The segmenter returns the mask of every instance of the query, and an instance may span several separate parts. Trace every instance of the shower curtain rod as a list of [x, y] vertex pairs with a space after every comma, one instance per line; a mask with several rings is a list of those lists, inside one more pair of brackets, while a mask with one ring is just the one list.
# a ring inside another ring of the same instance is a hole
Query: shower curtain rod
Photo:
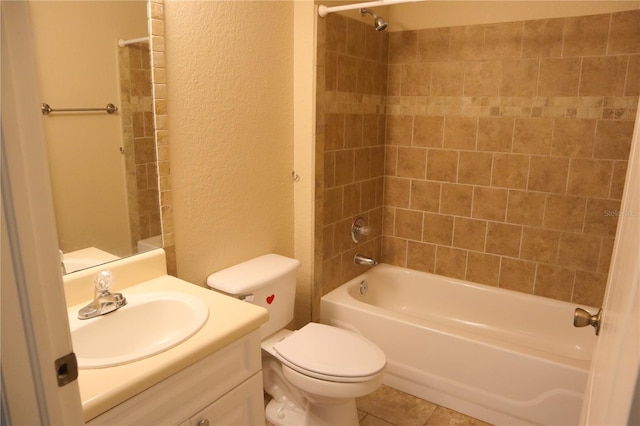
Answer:
[[142, 37], [133, 39], [126, 39], [128, 40], [122, 39], [118, 40], [118, 46], [123, 47], [127, 45], [136, 43], [141, 42], [149, 42], [149, 38], [147, 35], [146, 37]]
[[377, 7], [388, 5], [404, 3], [424, 1], [427, 0], [378, 0], [374, 1], [345, 5], [329, 7], [323, 5], [319, 5], [318, 9], [318, 13], [320, 17], [326, 17], [329, 13], [334, 12], [364, 8]]

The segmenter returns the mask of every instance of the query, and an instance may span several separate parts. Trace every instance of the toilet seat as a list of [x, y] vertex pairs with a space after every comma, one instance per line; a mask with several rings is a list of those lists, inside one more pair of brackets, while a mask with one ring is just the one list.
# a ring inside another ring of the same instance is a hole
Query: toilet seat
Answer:
[[383, 351], [369, 340], [355, 333], [339, 328], [317, 323], [310, 323], [273, 345], [275, 354], [285, 365], [302, 374], [323, 380], [338, 382], [361, 382], [370, 380], [384, 370], [386, 363], [386, 357]]

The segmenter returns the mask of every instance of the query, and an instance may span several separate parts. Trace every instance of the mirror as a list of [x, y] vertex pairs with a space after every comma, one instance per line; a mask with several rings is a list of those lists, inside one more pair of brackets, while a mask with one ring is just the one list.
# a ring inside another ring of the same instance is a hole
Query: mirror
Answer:
[[[158, 184], [154, 110], [148, 37], [147, 0], [107, 1], [30, 1], [30, 7], [42, 103], [46, 103], [55, 111], [43, 116], [59, 242], [69, 272], [162, 246], [160, 206]], [[103, 108], [109, 103], [114, 104], [119, 110], [112, 114], [102, 111], [55, 112], [56, 109]], [[117, 45], [120, 39], [133, 41], [123, 46]]]

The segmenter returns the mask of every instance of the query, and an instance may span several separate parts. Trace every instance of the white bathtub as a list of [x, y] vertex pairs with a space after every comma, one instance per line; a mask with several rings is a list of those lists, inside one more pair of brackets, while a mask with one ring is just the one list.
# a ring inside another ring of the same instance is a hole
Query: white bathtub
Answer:
[[[388, 360], [384, 383], [424, 399], [494, 424], [513, 424], [574, 425], [578, 423], [595, 336], [593, 327], [573, 328], [573, 311], [578, 305], [388, 265], [381, 264], [339, 287], [321, 299], [321, 322], [358, 332], [373, 341], [386, 353]], [[359, 288], [363, 280], [368, 284], [368, 291], [362, 295]], [[580, 306], [594, 312], [593, 307]]]

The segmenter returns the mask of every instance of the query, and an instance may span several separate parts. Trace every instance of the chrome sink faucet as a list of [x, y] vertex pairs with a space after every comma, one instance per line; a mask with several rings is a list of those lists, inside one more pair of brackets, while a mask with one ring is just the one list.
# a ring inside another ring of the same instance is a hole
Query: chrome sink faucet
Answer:
[[360, 254], [356, 253], [354, 257], [354, 263], [358, 265], [366, 265], [372, 267], [378, 264], [378, 262], [371, 258]]
[[93, 301], [78, 311], [78, 319], [84, 320], [107, 314], [125, 306], [127, 302], [125, 297], [120, 293], [110, 293], [113, 278], [111, 272], [107, 270], [103, 270], [97, 274], [94, 280], [95, 286], [95, 297]]

